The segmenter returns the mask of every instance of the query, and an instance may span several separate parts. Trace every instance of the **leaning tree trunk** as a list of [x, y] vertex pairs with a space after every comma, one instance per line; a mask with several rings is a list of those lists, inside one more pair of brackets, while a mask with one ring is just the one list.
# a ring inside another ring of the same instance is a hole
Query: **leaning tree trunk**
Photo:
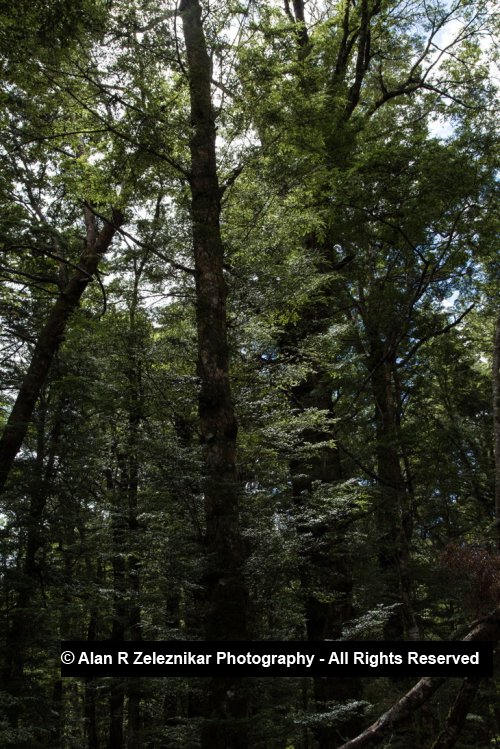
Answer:
[[[226, 304], [227, 288], [223, 273], [223, 247], [220, 228], [220, 191], [216, 163], [216, 138], [215, 117], [211, 96], [211, 66], [201, 19], [201, 8], [198, 0], [183, 0], [180, 6], [186, 50], [190, 97], [192, 133], [190, 144], [191, 166], [190, 175], [192, 231], [196, 285], [196, 313], [198, 352], [197, 370], [200, 382], [199, 405], [199, 420], [204, 462], [204, 492], [206, 527], [206, 567], [205, 582], [206, 596], [205, 635], [208, 640], [243, 640], [247, 638], [247, 592], [243, 576], [244, 546], [239, 524], [239, 490], [236, 467], [237, 424], [230, 391]], [[244, 722], [247, 706], [240, 685], [234, 680], [214, 679], [210, 689], [202, 741], [204, 747], [246, 747]]]
[[113, 210], [112, 221], [105, 223], [101, 231], [97, 231], [96, 219], [90, 207], [85, 207], [86, 246], [75, 272], [61, 292], [40, 334], [28, 369], [0, 440], [0, 492], [3, 490], [13, 464], [24, 440], [30, 423], [36, 403], [55, 355], [64, 337], [68, 320], [76, 308], [87, 286], [96, 272], [100, 260], [109, 247], [117, 228], [123, 223], [123, 216], [119, 211]]

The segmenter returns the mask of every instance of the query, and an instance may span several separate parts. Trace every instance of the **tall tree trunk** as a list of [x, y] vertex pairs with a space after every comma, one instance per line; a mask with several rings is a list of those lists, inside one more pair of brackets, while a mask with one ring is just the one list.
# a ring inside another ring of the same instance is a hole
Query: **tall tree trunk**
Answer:
[[[304, 520], [311, 512], [315, 484], [331, 485], [343, 480], [340, 453], [337, 447], [320, 445], [336, 439], [333, 429], [309, 428], [302, 433], [303, 442], [315, 450], [307, 459], [295, 459], [290, 462], [293, 497], [298, 521], [297, 528], [301, 544], [300, 561], [300, 574], [307, 639], [311, 641], [340, 638], [346, 622], [352, 618], [352, 565], [347, 551], [346, 536], [347, 524], [335, 518], [325, 518], [321, 524], [315, 516], [313, 523]], [[344, 263], [335, 263], [331, 240], [320, 241], [314, 233], [304, 238], [304, 246], [315, 259], [318, 276], [323, 277], [321, 298], [313, 298], [301, 311], [300, 320], [287, 327], [278, 343], [285, 357], [297, 362], [301, 360], [300, 350], [302, 342], [310, 336], [324, 334], [331, 324], [333, 300], [339, 297], [338, 283], [331, 273]], [[305, 412], [309, 409], [317, 409], [328, 414], [333, 420], [332, 397], [333, 386], [330, 374], [316, 361], [313, 370], [290, 393], [290, 406]], [[333, 701], [359, 698], [362, 684], [357, 677], [343, 679], [314, 678], [314, 696], [317, 712], [325, 713]], [[336, 745], [341, 737], [334, 727], [319, 726], [313, 732], [320, 749], [327, 749]], [[342, 724], [343, 737], [353, 735], [358, 726], [348, 721]]]
[[[85, 678], [84, 699], [84, 735], [86, 743], [86, 749], [100, 749], [100, 745], [98, 727], [96, 697], [96, 681], [91, 677]], [[87, 638], [88, 642], [92, 642], [97, 639], [99, 610], [95, 604], [92, 604], [90, 611], [89, 622], [87, 630]], [[96, 571], [94, 576], [91, 560], [87, 553], [85, 559], [88, 580], [95, 580], [96, 584], [103, 586], [103, 573], [101, 561], [98, 557]]]
[[493, 384], [493, 409], [494, 431], [495, 482], [495, 516], [496, 538], [497, 545], [500, 550], [500, 314], [496, 321], [494, 341], [493, 356], [492, 378]]
[[[135, 267], [134, 291], [129, 315], [128, 368], [126, 373], [129, 391], [128, 414], [128, 517], [129, 540], [128, 572], [130, 603], [129, 608], [129, 627], [131, 641], [140, 642], [142, 638], [141, 621], [141, 612], [139, 600], [141, 566], [139, 552], [140, 545], [139, 541], [140, 527], [138, 519], [139, 467], [139, 430], [143, 418], [141, 376], [142, 363], [139, 348], [139, 329], [137, 325], [136, 314], [138, 303], [138, 286], [144, 263], [144, 262]], [[127, 749], [142, 749], [142, 721], [140, 705], [142, 681], [136, 677], [127, 682]]]
[[43, 520], [54, 464], [61, 423], [57, 417], [48, 445], [46, 438], [46, 399], [42, 397], [38, 417], [36, 421], [37, 435], [37, 449], [33, 475], [31, 481], [29, 499], [29, 505], [25, 522], [26, 528], [26, 549], [24, 559], [21, 566], [22, 574], [14, 589], [14, 603], [7, 631], [4, 666], [2, 675], [5, 688], [14, 699], [8, 710], [8, 717], [10, 725], [15, 728], [22, 714], [22, 708], [20, 701], [25, 691], [25, 653], [34, 635], [32, 611], [29, 609], [35, 605], [35, 598], [39, 590], [41, 573], [39, 560], [40, 550], [44, 547]]
[[[108, 474], [108, 488], [111, 492], [113, 497], [113, 506], [111, 523], [113, 556], [112, 558], [113, 594], [114, 595], [111, 640], [118, 643], [125, 640], [128, 621], [128, 613], [126, 567], [128, 524], [126, 507], [122, 507], [123, 499], [127, 492], [127, 480], [125, 466], [125, 461], [122, 455], [118, 454], [117, 458], [118, 462], [119, 480], [115, 483], [109, 469]], [[123, 726], [124, 716], [125, 686], [123, 678], [114, 677], [111, 681], [111, 685], [109, 705], [109, 749], [122, 749], [124, 745], [124, 733]]]
[[[306, 634], [309, 641], [334, 640], [341, 637], [343, 625], [352, 617], [352, 572], [345, 541], [346, 525], [329, 518], [320, 523], [316, 517], [313, 525], [299, 519], [301, 515], [308, 512], [314, 483], [319, 482], [330, 485], [341, 480], [342, 474], [339, 451], [332, 446], [318, 448], [318, 453], [307, 460], [296, 460], [291, 462], [292, 486], [295, 503], [299, 516], [298, 531], [302, 539], [300, 572], [302, 589], [305, 599]], [[305, 410], [312, 407], [331, 413], [332, 389], [327, 373], [315, 372], [293, 390], [293, 401]], [[318, 712], [326, 712], [330, 702], [358, 698], [361, 692], [360, 679], [353, 677], [342, 679], [314, 678], [314, 698]], [[337, 745], [342, 738], [354, 734], [357, 726], [343, 721], [341, 736], [334, 727], [321, 725], [313, 730], [320, 749], [329, 749]], [[332, 440], [333, 434], [312, 428], [303, 435], [305, 444], [313, 445]]]
[[380, 493], [376, 515], [380, 537], [379, 548], [379, 561], [385, 589], [386, 604], [400, 604], [385, 624], [385, 637], [389, 640], [418, 637], [418, 628], [412, 606], [412, 583], [409, 570], [409, 543], [411, 532], [411, 518], [408, 506], [408, 496], [400, 460], [399, 427], [392, 372], [392, 364], [378, 335], [372, 330], [368, 332], [370, 344], [370, 355], [368, 362], [375, 407], [377, 473]]
[[60, 293], [45, 324], [40, 332], [27, 373], [24, 378], [14, 405], [0, 439], [0, 492], [2, 492], [15, 459], [25, 438], [41, 388], [45, 382], [54, 357], [64, 336], [69, 318], [78, 305], [83, 293], [96, 272], [100, 260], [109, 247], [117, 228], [123, 223], [123, 216], [119, 211], [113, 210], [112, 222], [106, 222], [100, 233], [97, 230], [96, 219], [90, 208], [86, 206], [84, 210], [86, 229], [86, 246], [78, 264], [78, 268]]
[[[112, 640], [123, 641], [129, 633], [131, 641], [138, 642], [142, 639], [141, 626], [141, 613], [139, 600], [141, 568], [138, 511], [139, 473], [140, 463], [139, 450], [140, 428], [143, 417], [142, 388], [142, 364], [140, 350], [140, 325], [137, 320], [137, 312], [139, 297], [139, 282], [145, 263], [145, 258], [134, 266], [134, 285], [129, 315], [129, 328], [127, 332], [125, 376], [127, 381], [127, 438], [125, 448], [115, 447], [118, 481], [108, 471], [108, 487], [114, 498], [114, 511], [112, 520], [114, 608]], [[142, 744], [141, 681], [135, 678], [124, 681], [117, 679], [113, 680], [110, 697], [110, 749], [121, 749], [126, 740], [127, 749], [140, 749]], [[126, 726], [126, 738], [124, 732], [125, 697], [127, 697]]]
[[[207, 601], [205, 624], [205, 637], [210, 640], [245, 640], [247, 636], [247, 591], [243, 575], [244, 545], [239, 524], [239, 488], [236, 465], [237, 424], [230, 390], [226, 303], [227, 288], [223, 273], [223, 247], [220, 228], [221, 194], [217, 174], [215, 141], [216, 137], [215, 117], [211, 96], [211, 65], [201, 20], [201, 8], [198, 0], [182, 0], [180, 5], [186, 49], [190, 96], [192, 133], [190, 144], [191, 166], [190, 176], [192, 229], [196, 286], [196, 313], [198, 352], [197, 372], [200, 380], [199, 409], [200, 430], [204, 461], [204, 492], [206, 527], [206, 569], [205, 582]], [[245, 747], [247, 743], [244, 720], [248, 707], [240, 685], [234, 680], [215, 679], [211, 685], [205, 726], [202, 733], [203, 746], [212, 749], [219, 747]]]

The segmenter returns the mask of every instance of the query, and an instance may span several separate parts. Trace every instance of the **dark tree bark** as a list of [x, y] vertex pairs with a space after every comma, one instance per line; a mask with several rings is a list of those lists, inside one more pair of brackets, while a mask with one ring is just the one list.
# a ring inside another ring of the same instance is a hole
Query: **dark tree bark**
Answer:
[[289, 0], [284, 0], [285, 8], [285, 12], [297, 29], [298, 54], [299, 60], [304, 60], [307, 56], [311, 49], [307, 27], [305, 21], [304, 3], [303, 0], [293, 0], [293, 14], [290, 5]]
[[[141, 583], [141, 564], [139, 552], [141, 527], [138, 518], [139, 470], [140, 465], [139, 452], [140, 425], [143, 419], [142, 382], [142, 362], [140, 348], [140, 331], [137, 321], [137, 314], [139, 282], [145, 263], [144, 258], [139, 265], [135, 264], [134, 288], [129, 317], [129, 328], [127, 352], [129, 364], [126, 373], [128, 384], [128, 485], [127, 489], [128, 499], [128, 525], [130, 541], [128, 563], [128, 574], [130, 601], [128, 616], [131, 641], [140, 642], [142, 638], [141, 613], [139, 598]], [[127, 749], [142, 749], [142, 728], [141, 701], [142, 683], [140, 679], [134, 678], [127, 682]]]
[[[127, 535], [128, 528], [126, 508], [122, 506], [122, 497], [127, 495], [127, 483], [123, 457], [118, 454], [119, 472], [119, 479], [116, 486], [110, 471], [108, 473], [108, 487], [113, 497], [113, 512], [111, 522], [113, 555], [112, 560], [113, 594], [114, 595], [111, 640], [115, 642], [121, 642], [125, 640], [128, 621], [127, 584], [126, 558], [127, 550]], [[111, 681], [109, 708], [109, 749], [121, 749], [124, 745], [124, 718], [125, 684], [123, 679], [115, 677]]]
[[[96, 681], [90, 677], [85, 679], [84, 698], [84, 733], [87, 749], [100, 749], [100, 745], [98, 728], [96, 690]], [[99, 610], [97, 606], [93, 604], [90, 611], [89, 623], [87, 630], [87, 639], [90, 643], [97, 639]], [[86, 567], [89, 581], [95, 579], [96, 583], [103, 585], [102, 579], [103, 575], [101, 562], [98, 560], [96, 573], [94, 575], [90, 558], [86, 554]]]
[[24, 440], [30, 423], [36, 403], [55, 355], [63, 339], [69, 318], [78, 305], [83, 293], [96, 272], [100, 260], [109, 247], [116, 231], [123, 221], [123, 216], [119, 211], [113, 210], [112, 221], [105, 223], [101, 231], [98, 231], [95, 217], [90, 207], [85, 207], [84, 211], [86, 228], [86, 246], [78, 264], [78, 268], [61, 291], [47, 320], [41, 331], [28, 369], [0, 440], [0, 492], [3, 490], [13, 464]]
[[85, 680], [84, 701], [84, 732], [87, 749], [100, 749], [99, 737], [97, 724], [96, 685], [95, 680], [88, 678]]
[[[315, 481], [330, 485], [342, 480], [342, 468], [338, 449], [332, 446], [317, 447], [318, 453], [306, 461], [296, 460], [291, 462], [292, 486], [296, 508], [299, 515], [297, 530], [302, 540], [300, 567], [301, 586], [304, 597], [304, 611], [307, 639], [311, 641], [334, 640], [342, 636], [343, 625], [352, 618], [352, 599], [353, 579], [346, 541], [347, 524], [327, 518], [321, 523], [316, 520], [312, 525], [301, 521], [300, 516], [308, 511]], [[304, 409], [314, 407], [331, 413], [332, 401], [332, 388], [328, 375], [322, 372], [312, 374], [293, 390], [293, 403]], [[354, 677], [340, 679], [314, 678], [314, 698], [318, 712], [326, 712], [331, 702], [358, 698], [361, 694], [361, 684], [359, 679]], [[320, 749], [331, 749], [338, 744], [341, 737], [337, 730], [330, 726], [319, 726], [313, 730]], [[311, 428], [303, 436], [305, 444], [318, 445], [332, 440], [333, 433]], [[342, 736], [353, 735], [356, 729], [354, 722], [342, 722]]]
[[495, 516], [496, 538], [498, 548], [500, 549], [500, 314], [496, 321], [494, 341], [492, 374], [493, 386], [493, 409], [494, 431], [495, 480]]
[[[341, 636], [343, 626], [352, 616], [352, 566], [347, 551], [346, 536], [347, 524], [333, 520], [313, 524], [313, 528], [298, 521], [297, 529], [302, 541], [300, 571], [307, 640], [335, 639]], [[300, 321], [287, 330], [279, 343], [281, 350], [294, 360], [301, 340], [315, 333], [324, 333], [334, 318], [334, 307], [339, 295], [339, 283], [332, 275], [351, 261], [351, 256], [334, 263], [335, 250], [333, 238], [320, 239], [314, 232], [304, 238], [304, 247], [315, 260], [318, 276], [323, 279], [321, 299], [313, 300], [302, 309]], [[340, 116], [336, 115], [338, 93], [342, 88], [348, 64], [359, 31], [352, 33], [352, 41], [347, 42], [351, 33], [349, 14], [350, 2], [346, 2], [342, 40], [335, 73], [327, 92], [332, 98], [332, 128], [325, 138], [329, 160], [338, 166], [346, 161], [346, 149], [339, 151], [337, 142], [356, 106], [369, 57], [369, 26], [372, 15], [368, 11], [367, 3], [363, 3], [361, 39], [356, 70], [356, 83], [349, 92], [349, 109]], [[296, 460], [291, 462], [292, 487], [296, 510], [300, 516], [310, 505], [313, 483], [331, 484], [342, 480], [340, 454], [337, 447], [318, 448], [318, 454], [306, 461]], [[334, 416], [332, 409], [332, 386], [330, 377], [319, 364], [315, 372], [293, 389], [290, 399], [295, 409], [317, 408]], [[317, 711], [324, 712], [333, 701], [360, 698], [362, 682], [354, 676], [345, 680], [314, 678], [314, 697]], [[297, 29], [297, 60], [305, 65], [313, 46], [306, 27], [304, 0], [293, 0], [293, 13], [289, 0], [284, 0], [285, 13]], [[313, 731], [320, 749], [332, 749], [341, 738], [336, 729], [330, 726], [319, 726]], [[332, 440], [334, 433], [309, 429], [303, 436], [305, 443], [312, 445]], [[318, 90], [313, 79], [308, 79], [301, 71], [298, 76], [305, 99]], [[349, 721], [342, 724], [343, 737], [353, 735], [357, 725]], [[330, 188], [325, 184], [325, 194]]]
[[387, 604], [400, 604], [390, 617], [383, 629], [387, 640], [399, 640], [408, 637], [415, 640], [418, 636], [418, 627], [412, 607], [412, 584], [409, 568], [409, 546], [412, 530], [412, 522], [407, 488], [401, 465], [401, 448], [399, 436], [399, 417], [397, 411], [397, 400], [393, 378], [393, 357], [382, 342], [380, 333], [367, 323], [367, 333], [369, 344], [369, 355], [366, 361], [370, 377], [375, 407], [377, 475], [380, 495], [376, 513], [379, 536], [379, 562], [384, 584]]
[[[137, 502], [139, 469], [138, 456], [138, 431], [141, 418], [140, 410], [138, 361], [134, 355], [129, 361], [129, 369], [126, 373], [129, 385], [128, 441], [125, 452], [116, 448], [117, 481], [108, 470], [108, 488], [113, 496], [112, 543], [113, 552], [112, 565], [114, 598], [111, 640], [122, 643], [130, 633], [130, 640], [138, 642], [141, 638], [141, 620], [138, 599], [140, 584], [139, 574], [140, 562], [137, 551], [139, 525], [137, 519]], [[140, 686], [136, 679], [126, 681], [116, 678], [111, 682], [109, 749], [121, 749], [125, 744], [124, 724], [125, 710], [125, 698], [127, 695], [127, 732], [126, 739], [127, 749], [141, 749]]]
[[481, 679], [479, 678], [465, 678], [462, 683], [455, 700], [449, 712], [444, 725], [441, 731], [433, 743], [431, 749], [452, 749], [455, 745], [459, 738], [469, 711], [478, 689]]
[[[302, 436], [303, 444], [312, 447], [314, 451], [307, 459], [294, 459], [290, 464], [293, 496], [297, 518], [297, 530], [301, 543], [299, 572], [303, 597], [306, 634], [308, 640], [338, 639], [342, 634], [343, 627], [353, 616], [352, 596], [353, 584], [351, 563], [346, 542], [346, 532], [349, 523], [327, 517], [320, 523], [316, 517], [313, 523], [304, 521], [304, 517], [310, 516], [315, 484], [333, 486], [344, 478], [339, 450], [334, 444], [326, 445], [321, 443], [335, 442], [336, 436], [334, 429], [327, 426], [323, 429], [313, 428], [305, 430]], [[300, 320], [286, 327], [278, 343], [285, 358], [300, 362], [300, 346], [308, 336], [325, 333], [332, 321], [332, 309], [338, 301], [337, 282], [332, 277], [332, 273], [340, 264], [333, 261], [333, 248], [327, 243], [320, 243], [312, 234], [304, 240], [307, 249], [316, 257], [318, 274], [325, 276], [321, 297], [310, 301], [303, 308]], [[292, 388], [289, 397], [291, 407], [305, 412], [309, 409], [318, 409], [334, 419], [332, 396], [333, 388], [331, 376], [318, 361], [304, 380]], [[333, 701], [359, 698], [361, 694], [361, 682], [357, 677], [343, 679], [314, 678], [313, 691], [317, 712], [325, 712]], [[330, 749], [342, 740], [336, 728], [331, 726], [319, 726], [313, 730], [320, 749]], [[342, 723], [342, 737], [354, 735], [358, 725], [348, 721]]]
[[26, 528], [26, 548], [21, 566], [21, 578], [13, 585], [14, 602], [7, 627], [5, 655], [2, 677], [5, 687], [14, 698], [13, 704], [8, 706], [7, 715], [10, 725], [16, 727], [22, 715], [21, 700], [25, 692], [25, 660], [27, 647], [34, 636], [32, 611], [39, 591], [42, 571], [39, 556], [46, 542], [43, 531], [43, 520], [53, 472], [57, 446], [61, 430], [61, 420], [60, 413], [56, 418], [50, 439], [46, 440], [46, 418], [47, 404], [42, 396], [37, 421], [37, 448], [33, 474], [29, 489], [29, 505], [24, 523]]
[[[308, 640], [336, 639], [341, 636], [342, 625], [349, 617], [351, 606], [350, 598], [352, 582], [343, 552], [345, 553], [341, 539], [346, 529], [328, 519], [321, 523], [316, 520], [312, 526], [301, 519], [302, 512], [307, 512], [314, 483], [332, 484], [341, 479], [341, 468], [339, 452], [334, 446], [318, 446], [332, 440], [333, 433], [310, 428], [303, 435], [304, 445], [318, 445], [317, 454], [305, 460], [293, 460], [291, 464], [292, 486], [296, 508], [299, 515], [298, 530], [304, 538], [301, 561], [302, 585], [306, 597], [305, 608], [306, 629]], [[293, 402], [304, 410], [311, 407], [331, 412], [331, 388], [326, 377], [320, 373], [314, 373], [293, 389]], [[331, 595], [334, 600], [327, 602], [324, 598]]]
[[[243, 576], [244, 546], [239, 524], [239, 488], [236, 465], [237, 424], [230, 390], [226, 303], [227, 287], [223, 272], [223, 247], [220, 228], [221, 197], [216, 164], [216, 136], [215, 117], [211, 96], [211, 65], [201, 20], [201, 8], [198, 0], [183, 0], [180, 5], [187, 59], [191, 112], [192, 136], [190, 142], [191, 167], [190, 174], [192, 234], [195, 267], [198, 356], [197, 370], [200, 382], [199, 405], [199, 422], [204, 461], [204, 492], [206, 527], [206, 572], [205, 577], [206, 599], [205, 635], [208, 640], [243, 640], [247, 638], [247, 591]], [[240, 685], [232, 681], [215, 679], [209, 691], [207, 719], [202, 735], [203, 747], [245, 747], [247, 740], [242, 722], [248, 709]]]

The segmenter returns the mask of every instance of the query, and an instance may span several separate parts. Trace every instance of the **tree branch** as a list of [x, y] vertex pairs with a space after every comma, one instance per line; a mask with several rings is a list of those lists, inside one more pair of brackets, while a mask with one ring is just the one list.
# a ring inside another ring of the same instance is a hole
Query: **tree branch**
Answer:
[[422, 338], [413, 346], [405, 357], [397, 364], [398, 368], [403, 367], [414, 355], [419, 348], [428, 341], [434, 338], [444, 334], [460, 323], [463, 318], [476, 306], [472, 304], [457, 318], [443, 328], [437, 331], [435, 331]]
[[[375, 745], [411, 716], [413, 712], [427, 702], [438, 689], [447, 681], [447, 677], [426, 677], [422, 679], [388, 710], [363, 732], [351, 740], [342, 745], [337, 749], [364, 749]], [[479, 641], [483, 640], [497, 642], [500, 637], [500, 607], [487, 616], [480, 620], [468, 635], [463, 638], [464, 641]]]

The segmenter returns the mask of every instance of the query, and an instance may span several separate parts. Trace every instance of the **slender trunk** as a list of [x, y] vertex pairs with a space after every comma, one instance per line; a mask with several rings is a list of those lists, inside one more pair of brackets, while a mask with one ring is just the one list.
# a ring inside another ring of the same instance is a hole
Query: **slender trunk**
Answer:
[[[112, 563], [113, 589], [114, 601], [111, 640], [115, 642], [121, 642], [125, 640], [128, 612], [128, 606], [126, 601], [127, 587], [125, 560], [126, 556], [127, 524], [126, 509], [121, 506], [122, 497], [126, 495], [127, 488], [123, 457], [119, 455], [118, 460], [120, 467], [120, 477], [117, 486], [115, 486], [110, 470], [108, 474], [108, 487], [114, 496], [114, 505], [111, 523], [113, 552]], [[111, 686], [109, 707], [110, 715], [109, 740], [109, 749], [122, 749], [124, 742], [123, 720], [124, 716], [125, 688], [123, 679], [116, 677], [111, 680]]]
[[[129, 345], [128, 349], [129, 365], [127, 376], [129, 392], [128, 457], [128, 507], [129, 545], [128, 572], [130, 601], [129, 612], [129, 627], [131, 641], [140, 642], [142, 638], [141, 621], [141, 611], [139, 602], [141, 566], [139, 552], [140, 545], [139, 541], [140, 527], [138, 520], [139, 460], [139, 431], [143, 416], [141, 386], [141, 360], [139, 350], [139, 333], [136, 323], [136, 310], [138, 302], [138, 285], [141, 269], [136, 268], [134, 292], [130, 313]], [[127, 686], [128, 706], [127, 713], [127, 749], [142, 749], [142, 720], [140, 707], [142, 686], [142, 682], [139, 678], [129, 679]]]
[[[343, 625], [352, 617], [352, 595], [353, 581], [345, 538], [346, 526], [329, 518], [319, 523], [317, 517], [312, 525], [300, 519], [301, 515], [309, 515], [314, 483], [332, 484], [343, 479], [339, 451], [334, 447], [318, 447], [318, 453], [306, 461], [298, 460], [291, 462], [292, 487], [296, 509], [299, 515], [298, 531], [302, 539], [300, 566], [301, 585], [305, 600], [306, 633], [308, 641], [335, 640], [341, 638]], [[330, 702], [358, 698], [361, 693], [360, 679], [353, 677], [342, 679], [314, 678], [314, 695], [317, 712], [326, 712]], [[304, 409], [313, 407], [326, 411], [331, 411], [332, 396], [328, 375], [320, 372], [311, 375], [293, 391], [293, 401]], [[313, 730], [320, 749], [328, 749], [337, 745], [342, 738], [354, 733], [356, 725], [342, 722], [342, 735], [332, 726], [320, 726]], [[312, 428], [303, 435], [304, 443], [313, 445], [331, 441], [333, 434]]]
[[[74, 522], [67, 522], [61, 529], [59, 545], [64, 573], [61, 583], [62, 600], [59, 609], [59, 636], [62, 641], [71, 640], [80, 629], [80, 618], [75, 613], [74, 600], [73, 596], [77, 583], [75, 579], [75, 570], [79, 556], [77, 535]], [[58, 676], [54, 688], [54, 697], [59, 696], [60, 707], [53, 710], [53, 734], [51, 738], [51, 745], [57, 747], [64, 743], [64, 728], [68, 720], [68, 714], [72, 716], [71, 701], [71, 692], [70, 685]], [[75, 697], [80, 711], [82, 706], [80, 689], [77, 689], [73, 696]]]
[[96, 697], [96, 681], [90, 677], [85, 679], [84, 700], [84, 733], [87, 749], [100, 749], [99, 735], [97, 726]]
[[[127, 405], [128, 417], [126, 450], [115, 449], [119, 479], [115, 487], [112, 475], [108, 474], [108, 485], [114, 497], [114, 513], [112, 522], [113, 544], [113, 580], [115, 597], [112, 640], [123, 641], [129, 633], [131, 641], [138, 642], [142, 639], [141, 626], [141, 613], [139, 600], [141, 567], [139, 550], [140, 546], [140, 526], [138, 518], [139, 468], [140, 464], [139, 451], [140, 428], [143, 417], [141, 379], [142, 364], [139, 348], [140, 327], [137, 323], [137, 316], [139, 280], [144, 266], [144, 261], [135, 269], [133, 296], [130, 309], [126, 351], [127, 359], [125, 374], [127, 381]], [[141, 700], [142, 682], [136, 678], [124, 682], [117, 679], [113, 681], [110, 698], [110, 749], [121, 749], [126, 740], [127, 749], [142, 749], [142, 719], [140, 706]], [[124, 718], [125, 696], [127, 704], [126, 738], [124, 734]]]
[[[90, 677], [85, 679], [84, 698], [84, 733], [87, 749], [100, 749], [96, 704], [96, 681]], [[89, 623], [87, 631], [87, 638], [88, 642], [92, 642], [97, 639], [98, 616], [98, 610], [97, 606], [93, 605], [90, 612]], [[89, 581], [93, 579], [91, 560], [86, 556], [86, 566]], [[99, 560], [95, 577], [96, 582], [102, 584], [102, 568]]]
[[54, 726], [50, 738], [51, 745], [55, 747], [60, 747], [63, 739], [63, 728], [65, 720], [65, 705], [63, 683], [62, 678], [56, 678], [53, 683], [51, 708], [54, 719]]
[[444, 725], [441, 731], [433, 743], [431, 749], [452, 749], [455, 745], [459, 738], [472, 704], [477, 692], [481, 679], [479, 678], [465, 678], [462, 683], [454, 702], [449, 712]]
[[114, 210], [112, 222], [106, 223], [98, 233], [94, 216], [90, 208], [85, 208], [85, 220], [87, 232], [86, 247], [80, 259], [78, 268], [62, 290], [38, 338], [28, 370], [24, 378], [14, 405], [0, 440], [0, 492], [2, 492], [13, 464], [26, 435], [38, 397], [45, 382], [54, 357], [64, 336], [69, 318], [78, 305], [83, 293], [96, 272], [101, 257], [108, 250], [116, 230], [124, 220], [120, 212]]
[[15, 698], [8, 710], [8, 718], [11, 726], [16, 727], [22, 711], [20, 702], [25, 691], [24, 675], [25, 665], [25, 652], [34, 634], [31, 609], [35, 604], [34, 600], [39, 590], [41, 570], [39, 564], [40, 550], [44, 547], [43, 521], [60, 429], [60, 421], [56, 420], [49, 445], [46, 444], [45, 399], [42, 397], [37, 422], [37, 449], [33, 475], [31, 481], [29, 505], [26, 521], [26, 548], [22, 568], [22, 575], [14, 591], [14, 605], [7, 631], [3, 680], [7, 691]]
[[399, 454], [399, 429], [392, 374], [392, 366], [377, 335], [372, 330], [369, 334], [370, 340], [370, 357], [368, 361], [375, 405], [376, 449], [377, 471], [380, 495], [376, 514], [380, 536], [379, 551], [379, 562], [385, 588], [386, 604], [399, 604], [385, 624], [385, 637], [390, 641], [418, 637], [418, 628], [412, 606], [412, 582], [409, 569], [409, 543], [411, 532], [411, 518], [408, 505], [408, 497]]
[[[84, 683], [83, 711], [84, 717], [84, 737], [86, 749], [100, 749], [97, 709], [98, 705], [97, 696], [97, 681], [91, 677], [86, 677]], [[80, 538], [80, 548], [85, 549], [85, 568], [87, 581], [96, 589], [105, 587], [104, 572], [101, 558], [97, 556], [95, 572], [86, 537], [86, 527], [84, 522], [79, 522], [77, 526]], [[99, 606], [93, 596], [91, 598], [86, 640], [91, 643], [99, 638], [100, 631]]]
[[109, 706], [110, 710], [109, 749], [122, 749], [123, 745], [123, 725], [124, 703], [124, 684], [121, 679], [115, 678], [112, 680]]
[[[200, 381], [199, 406], [200, 430], [204, 461], [204, 490], [206, 530], [206, 568], [205, 583], [207, 602], [204, 634], [208, 640], [247, 640], [247, 591], [243, 575], [244, 545], [239, 524], [239, 488], [236, 465], [237, 424], [230, 390], [226, 303], [227, 288], [223, 273], [223, 247], [220, 228], [221, 194], [217, 175], [215, 142], [216, 138], [215, 116], [211, 98], [211, 65], [201, 20], [201, 8], [198, 0], [182, 0], [180, 5], [186, 49], [190, 96], [192, 133], [190, 144], [191, 166], [190, 176], [192, 229], [196, 285], [196, 313], [198, 352], [197, 370]], [[214, 679], [210, 686], [205, 727], [202, 732], [202, 746], [212, 749], [219, 747], [246, 747], [247, 741], [244, 721], [247, 711], [247, 701], [237, 680]]]
[[494, 339], [492, 376], [493, 384], [493, 408], [494, 430], [495, 481], [495, 516], [496, 538], [497, 545], [500, 550], [500, 315], [496, 319], [495, 334]]

